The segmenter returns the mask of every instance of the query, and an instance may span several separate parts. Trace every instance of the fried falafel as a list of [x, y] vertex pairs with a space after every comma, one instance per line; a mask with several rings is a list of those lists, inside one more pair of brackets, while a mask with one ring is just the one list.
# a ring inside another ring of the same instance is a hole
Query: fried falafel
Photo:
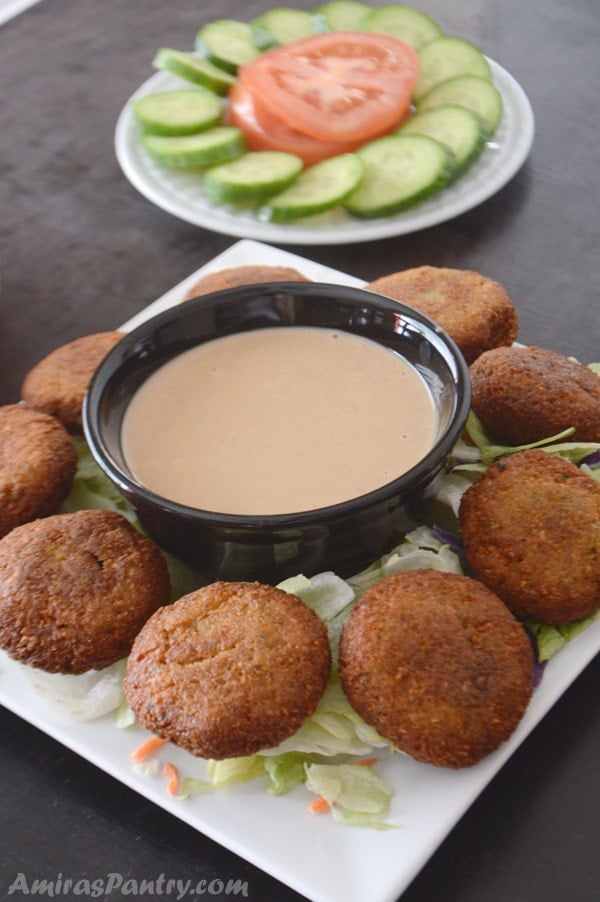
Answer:
[[477, 577], [499, 596], [518, 617], [552, 625], [561, 625], [588, 617], [600, 608], [600, 485], [570, 462], [543, 450], [536, 449], [517, 453], [495, 462], [463, 495], [459, 512], [460, 531], [468, 561]]
[[210, 273], [204, 276], [189, 289], [184, 300], [189, 300], [196, 297], [224, 289], [255, 284], [285, 281], [296, 281], [307, 282], [311, 280], [293, 268], [280, 266], [258, 265], [240, 265]]
[[129, 658], [124, 689], [129, 703], [141, 725], [199, 757], [219, 759], [252, 754], [275, 746], [294, 733], [315, 709], [327, 685], [332, 664], [326, 627], [316, 614], [297, 597], [273, 587], [257, 583], [217, 582], [191, 593], [153, 615], [136, 638]]
[[499, 442], [510, 445], [526, 444], [552, 436], [571, 426], [575, 427], [572, 441], [600, 442], [600, 378], [589, 368], [558, 352], [542, 348], [519, 347], [499, 348], [483, 353], [470, 367], [472, 387], [472, 407], [484, 426]]
[[99, 670], [126, 657], [137, 634], [150, 615], [170, 599], [170, 582], [166, 562], [160, 550], [119, 514], [104, 510], [86, 510], [68, 514], [58, 514], [31, 522], [14, 529], [0, 541], [0, 647], [16, 660], [51, 673], [80, 674], [92, 669]]
[[124, 333], [117, 331], [107, 331], [83, 336], [57, 348], [41, 360], [27, 373], [21, 387], [21, 398], [27, 406], [55, 416], [71, 434], [82, 434], [82, 404], [92, 375], [108, 351], [123, 337]]
[[518, 332], [518, 320], [514, 304], [502, 285], [474, 271], [422, 266], [383, 276], [367, 285], [367, 289], [403, 302], [421, 312], [435, 321], [453, 338], [469, 364], [485, 351], [503, 345], [509, 345], [516, 339]]
[[450, 768], [472, 766], [499, 747], [515, 730], [529, 703], [533, 687], [533, 652], [525, 629], [489, 589], [469, 577], [432, 570], [419, 570], [388, 576], [367, 590], [358, 602], [343, 629], [339, 652], [339, 666], [342, 685], [351, 704], [367, 723], [417, 761]]
[[76, 471], [77, 457], [73, 440], [60, 423], [49, 415], [18, 405], [0, 406], [0, 539], [14, 528], [34, 519], [56, 513], [70, 491]]

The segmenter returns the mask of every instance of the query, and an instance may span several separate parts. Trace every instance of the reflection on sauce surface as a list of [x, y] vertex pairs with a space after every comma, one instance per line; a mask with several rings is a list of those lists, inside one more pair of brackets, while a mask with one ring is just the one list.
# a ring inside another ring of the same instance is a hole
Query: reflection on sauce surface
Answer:
[[420, 375], [403, 358], [367, 339], [334, 329], [311, 327], [278, 327], [253, 330], [210, 341], [180, 355], [155, 372], [138, 390], [126, 412], [122, 433], [124, 455], [136, 479], [162, 497], [214, 512], [252, 515], [300, 512], [344, 501], [384, 485], [415, 465], [433, 445], [437, 423], [432, 397]]

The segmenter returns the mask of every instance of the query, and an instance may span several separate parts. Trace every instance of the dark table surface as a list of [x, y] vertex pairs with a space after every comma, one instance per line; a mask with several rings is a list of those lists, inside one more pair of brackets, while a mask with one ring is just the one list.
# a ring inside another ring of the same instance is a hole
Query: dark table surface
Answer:
[[[213, 18], [251, 16], [269, 7], [263, 0], [248, 0], [242, 11], [234, 0], [165, 3], [160, 0], [44, 0], [0, 27], [0, 403], [16, 401], [23, 374], [49, 350], [84, 333], [117, 326], [237, 240], [184, 223], [150, 204], [131, 187], [119, 169], [112, 146], [115, 121], [126, 99], [151, 72], [150, 61], [158, 46], [189, 47], [200, 24]], [[598, 174], [600, 167], [597, 118], [599, 7], [593, 0], [467, 0], [454, 6], [441, 0], [423, 0], [420, 7], [439, 19], [447, 30], [469, 38], [513, 74], [530, 98], [536, 117], [536, 139], [526, 164], [504, 188], [480, 206], [447, 223], [405, 236], [351, 246], [291, 246], [287, 249], [366, 279], [421, 264], [474, 269], [503, 283], [517, 304], [522, 342], [549, 347], [588, 362], [600, 360], [600, 300], [598, 290]], [[501, 902], [597, 899], [600, 885], [598, 865], [600, 719], [597, 710], [598, 660], [582, 673], [467, 812], [403, 895], [404, 902]], [[2, 838], [0, 897], [5, 898], [19, 871], [32, 877], [99, 876], [115, 871], [140, 880], [162, 872], [177, 878], [246, 880], [252, 901], [300, 899], [294, 892], [137, 795], [16, 716], [2, 710], [0, 834]]]

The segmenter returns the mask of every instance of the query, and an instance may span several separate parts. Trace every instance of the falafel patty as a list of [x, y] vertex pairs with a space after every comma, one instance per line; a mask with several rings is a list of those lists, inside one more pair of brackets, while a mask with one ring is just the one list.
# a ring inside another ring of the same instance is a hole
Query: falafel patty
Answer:
[[0, 539], [15, 527], [34, 519], [56, 513], [70, 491], [76, 470], [77, 458], [75, 447], [70, 436], [56, 419], [44, 413], [28, 409], [21, 405], [5, 405], [0, 408]]
[[16, 660], [52, 673], [79, 674], [92, 669], [101, 669], [127, 656], [136, 635], [151, 614], [170, 597], [169, 575], [164, 557], [156, 545], [143, 536], [120, 514], [104, 510], [88, 510], [67, 514], [58, 514], [17, 527], [0, 541], [0, 647]]
[[513, 445], [530, 443], [552, 436], [571, 426], [576, 428], [571, 440], [578, 441], [600, 442], [600, 378], [591, 369], [558, 352], [535, 347], [512, 347], [492, 350], [480, 356], [470, 367], [472, 386], [472, 407], [486, 429], [502, 443]]
[[311, 281], [294, 268], [264, 265], [241, 265], [210, 273], [204, 276], [190, 288], [184, 300], [189, 300], [198, 296], [229, 288], [254, 284], [284, 281], [297, 281], [306, 282]]
[[435, 321], [453, 338], [469, 364], [486, 350], [504, 345], [509, 345], [516, 339], [518, 332], [518, 322], [515, 306], [502, 285], [474, 271], [422, 266], [383, 276], [367, 285], [367, 289], [403, 302], [421, 312]]
[[316, 707], [326, 687], [332, 666], [326, 626], [299, 598], [274, 587], [257, 583], [216, 582], [184, 597], [153, 615], [136, 638], [128, 663], [125, 688], [127, 698], [139, 722], [150, 731], [177, 744], [196, 756], [218, 759], [252, 754], [275, 746], [295, 732]]
[[361, 716], [381, 734], [418, 761], [444, 767], [459, 768], [473, 765], [496, 749], [516, 729], [529, 703], [533, 685], [533, 653], [525, 629], [493, 593], [480, 583], [464, 576], [429, 569], [390, 575], [367, 590], [356, 605], [343, 630], [339, 653], [340, 677], [348, 699]]
[[463, 495], [459, 513], [460, 530], [468, 561], [479, 579], [500, 597], [518, 617], [552, 625], [561, 625], [590, 616], [600, 607], [600, 485], [570, 462], [543, 450], [535, 449], [514, 454], [493, 464]]
[[55, 416], [71, 434], [82, 434], [82, 404], [92, 375], [108, 351], [123, 337], [124, 333], [117, 331], [108, 331], [86, 335], [55, 349], [35, 365], [26, 376], [21, 387], [21, 397], [27, 406]]

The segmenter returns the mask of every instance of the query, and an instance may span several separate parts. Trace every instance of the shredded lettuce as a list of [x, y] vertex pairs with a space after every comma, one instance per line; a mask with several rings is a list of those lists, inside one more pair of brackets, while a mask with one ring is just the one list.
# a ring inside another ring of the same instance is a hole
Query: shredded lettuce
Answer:
[[290, 578], [278, 584], [278, 587], [300, 598], [317, 613], [327, 626], [333, 659], [337, 661], [337, 651], [342, 628], [345, 621], [356, 597], [355, 592], [350, 584], [342, 579], [331, 571], [318, 574], [309, 580], [303, 575]]
[[434, 569], [459, 574], [463, 573], [459, 556], [451, 545], [441, 541], [429, 526], [420, 526], [406, 535], [402, 543], [369, 567], [354, 576], [350, 577], [348, 581], [358, 594], [365, 591], [381, 579], [392, 574], [420, 569]]
[[66, 513], [97, 508], [119, 512], [139, 529], [139, 522], [133, 509], [111, 481], [100, 469], [95, 462], [83, 437], [75, 436], [74, 441], [77, 453], [77, 469], [70, 493], [63, 505], [62, 512]]
[[124, 702], [123, 683], [126, 661], [122, 660], [100, 671], [91, 670], [79, 675], [46, 672], [40, 669], [15, 662], [34, 691], [41, 696], [59, 712], [71, 718], [82, 720], [93, 720], [119, 709]]
[[[338, 646], [343, 626], [363, 592], [386, 575], [426, 568], [463, 574], [459, 541], [443, 531], [422, 526], [409, 533], [392, 551], [346, 581], [329, 570], [309, 578], [301, 574], [279, 583], [279, 587], [301, 598], [326, 623], [332, 652], [333, 665], [331, 679], [313, 715], [307, 718], [295, 734], [273, 749], [263, 750], [260, 754], [207, 762], [205, 779], [184, 775], [177, 798], [182, 799], [263, 777], [267, 793], [279, 795], [301, 787], [326, 799], [334, 819], [341, 823], [380, 829], [390, 828], [385, 819], [389, 811], [391, 789], [371, 769], [356, 762], [363, 757], [398, 751], [359, 716], [349, 703], [342, 688], [337, 667]], [[600, 444], [564, 442], [573, 430], [567, 430], [545, 440], [516, 448], [496, 445], [487, 436], [478, 418], [471, 412], [464, 436], [454, 448], [449, 472], [441, 478], [436, 500], [457, 515], [462, 494], [496, 458], [534, 446], [570, 459], [600, 482]], [[121, 690], [125, 661], [100, 673], [71, 678], [67, 695], [73, 696], [68, 709], [77, 716], [97, 717], [113, 710], [118, 727], [127, 727], [136, 721]], [[97, 466], [83, 440], [77, 440], [78, 468], [71, 493], [62, 509], [66, 512], [95, 507], [118, 511], [142, 532], [134, 510]], [[532, 623], [525, 624], [537, 644], [539, 662], [546, 661], [595, 618], [558, 628]], [[166, 553], [173, 589], [173, 600], [203, 584], [199, 575]], [[148, 776], [158, 772], [157, 758], [136, 767]], [[56, 695], [55, 686], [41, 690]]]
[[263, 757], [264, 770], [270, 779], [265, 790], [272, 795], [285, 794], [304, 782], [306, 777], [306, 765], [313, 762], [313, 757], [295, 752], [291, 752], [270, 757]]
[[514, 446], [494, 444], [476, 414], [470, 410], [465, 426], [465, 432], [472, 445], [463, 439], [454, 446], [452, 457], [456, 462], [453, 469], [475, 473], [482, 472], [492, 463], [499, 458], [526, 450], [537, 448], [556, 454], [576, 464], [600, 449], [600, 443], [586, 442], [569, 442], [563, 441], [575, 432], [574, 427], [568, 428], [552, 436], [530, 443]]
[[137, 762], [132, 765], [134, 771], [142, 776], [149, 777], [154, 777], [158, 776], [161, 770], [160, 760], [156, 757], [153, 757], [145, 761]]
[[306, 788], [326, 800], [330, 807], [333, 818], [338, 822], [384, 830], [394, 827], [385, 822], [384, 818], [388, 813], [392, 793], [390, 787], [367, 766], [363, 766], [358, 763], [347, 763], [336, 765], [311, 764], [306, 767]]
[[253, 755], [219, 760], [210, 760], [206, 768], [211, 785], [215, 788], [222, 788], [240, 782], [250, 780], [264, 773], [264, 764], [261, 755]]
[[123, 697], [122, 701], [117, 710], [115, 716], [115, 724], [118, 728], [123, 729], [134, 725], [136, 722], [135, 714], [129, 705], [125, 697]]
[[291, 752], [318, 755], [325, 757], [334, 757], [341, 754], [357, 756], [365, 756], [378, 749], [391, 749], [391, 743], [379, 735], [373, 728], [366, 724], [349, 703], [343, 691], [337, 670], [334, 669], [328, 685], [314, 713], [308, 717], [296, 732], [273, 749], [263, 751], [262, 755], [277, 756]]
[[548, 661], [570, 641], [590, 626], [592, 622], [600, 617], [600, 610], [597, 613], [587, 618], [560, 626], [551, 626], [531, 621], [525, 623], [526, 627], [536, 640], [538, 661], [542, 663]]

